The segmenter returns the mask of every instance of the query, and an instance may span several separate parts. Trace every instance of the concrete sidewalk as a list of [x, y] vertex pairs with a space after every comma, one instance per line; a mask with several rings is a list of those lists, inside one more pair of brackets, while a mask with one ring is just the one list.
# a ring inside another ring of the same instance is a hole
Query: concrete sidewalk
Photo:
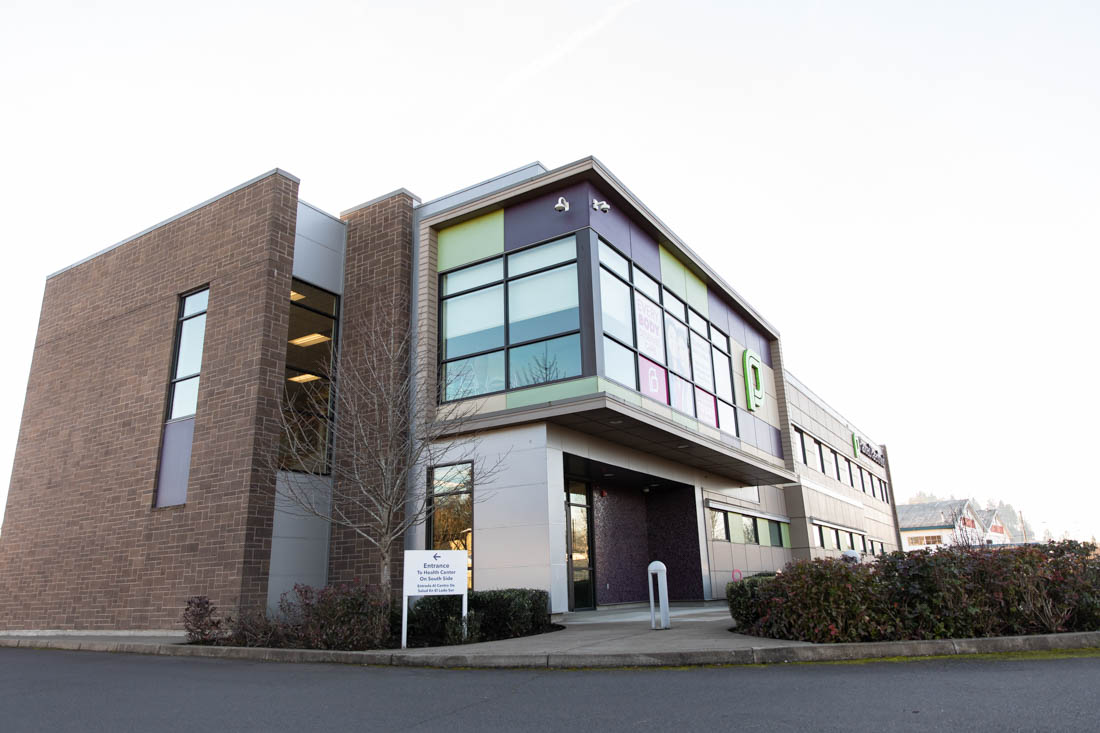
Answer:
[[560, 619], [564, 630], [523, 638], [456, 646], [362, 652], [214, 647], [186, 645], [180, 632], [146, 632], [142, 634], [0, 633], [0, 647], [41, 648], [276, 661], [436, 667], [527, 668], [588, 668], [820, 662], [893, 657], [913, 657], [1038, 650], [1100, 648], [1100, 632], [958, 640], [840, 644], [813, 644], [755, 637], [729, 632], [732, 622], [724, 605], [673, 608], [671, 630], [651, 630], [648, 609], [620, 609], [569, 614]]

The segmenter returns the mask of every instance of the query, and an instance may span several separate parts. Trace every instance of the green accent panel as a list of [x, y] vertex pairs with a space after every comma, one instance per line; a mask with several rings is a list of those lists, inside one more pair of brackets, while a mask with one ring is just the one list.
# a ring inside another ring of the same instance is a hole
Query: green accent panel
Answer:
[[744, 379], [746, 391], [746, 406], [749, 411], [754, 411], [763, 406], [765, 395], [762, 373], [761, 361], [759, 355], [751, 349], [744, 349], [743, 356]]
[[693, 431], [697, 432], [698, 424], [696, 420], [673, 410], [672, 413], [672, 417], [674, 422], [683, 426]]
[[744, 528], [742, 519], [742, 515], [734, 513], [728, 513], [727, 517], [730, 533], [730, 538], [731, 542], [745, 544]]
[[856, 434], [854, 432], [852, 435], [852, 439], [854, 454], [857, 459], [860, 455], [860, 451], [859, 440]]
[[790, 535], [790, 528], [788, 523], [780, 523], [782, 540], [782, 546], [785, 548], [790, 548], [792, 547]]
[[709, 301], [706, 284], [693, 273], [685, 268], [686, 292], [687, 290], [686, 298], [689, 305], [703, 316], [709, 319]]
[[682, 298], [687, 300], [687, 276], [688, 272], [682, 263], [667, 250], [662, 245], [659, 249], [660, 256], [662, 284], [672, 292]]
[[771, 520], [759, 518], [757, 520], [757, 527], [758, 539], [760, 546], [772, 546], [771, 541], [770, 528]]
[[588, 377], [579, 379], [536, 387], [506, 393], [506, 408], [512, 408], [523, 407], [562, 399], [598, 393], [597, 377]]
[[610, 394], [632, 405], [642, 407], [642, 395], [607, 379], [598, 378], [598, 391]]
[[498, 254], [502, 254], [504, 250], [504, 213], [502, 209], [439, 231], [437, 237], [437, 271], [443, 271]]

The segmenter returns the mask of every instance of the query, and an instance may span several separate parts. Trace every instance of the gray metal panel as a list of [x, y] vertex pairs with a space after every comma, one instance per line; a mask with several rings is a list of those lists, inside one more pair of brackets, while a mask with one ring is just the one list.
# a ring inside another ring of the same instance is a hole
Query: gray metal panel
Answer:
[[331, 490], [328, 481], [314, 477], [278, 472], [273, 520], [267, 605], [270, 610], [277, 610], [281, 595], [293, 591], [295, 583], [319, 587], [327, 584], [328, 549], [330, 525], [324, 519], [308, 515], [291, 497], [295, 492], [315, 498], [321, 510], [327, 510]]
[[337, 294], [342, 294], [345, 251], [346, 225], [318, 209], [301, 201], [298, 203], [293, 266], [293, 276]]
[[436, 214], [449, 208], [460, 205], [541, 175], [547, 172], [546, 168], [537, 161], [442, 197], [420, 204], [417, 208], [417, 215], [418, 219]]

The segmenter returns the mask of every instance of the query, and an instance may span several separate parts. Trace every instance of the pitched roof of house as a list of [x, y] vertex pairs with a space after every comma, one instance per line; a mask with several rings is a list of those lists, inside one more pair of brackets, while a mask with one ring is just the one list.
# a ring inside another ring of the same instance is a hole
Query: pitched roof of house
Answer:
[[900, 530], [935, 527], [951, 528], [954, 524], [954, 519], [964, 513], [969, 503], [968, 499], [930, 502], [915, 504], [900, 504], [896, 506]]

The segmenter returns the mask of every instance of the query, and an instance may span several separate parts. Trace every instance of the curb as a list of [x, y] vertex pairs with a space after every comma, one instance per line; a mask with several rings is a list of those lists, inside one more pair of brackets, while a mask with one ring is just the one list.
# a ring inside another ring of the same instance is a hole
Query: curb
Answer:
[[850, 661], [900, 657], [957, 656], [992, 653], [1100, 648], [1100, 631], [1041, 635], [968, 639], [855, 643], [823, 645], [799, 645], [721, 650], [633, 653], [544, 653], [490, 654], [464, 653], [456, 650], [434, 653], [415, 653], [404, 651], [342, 651], [200, 646], [181, 644], [154, 644], [131, 641], [110, 642], [73, 639], [0, 638], [0, 648], [22, 648], [228, 659], [291, 663], [315, 663], [438, 668], [531, 668], [557, 669], [771, 664]]

